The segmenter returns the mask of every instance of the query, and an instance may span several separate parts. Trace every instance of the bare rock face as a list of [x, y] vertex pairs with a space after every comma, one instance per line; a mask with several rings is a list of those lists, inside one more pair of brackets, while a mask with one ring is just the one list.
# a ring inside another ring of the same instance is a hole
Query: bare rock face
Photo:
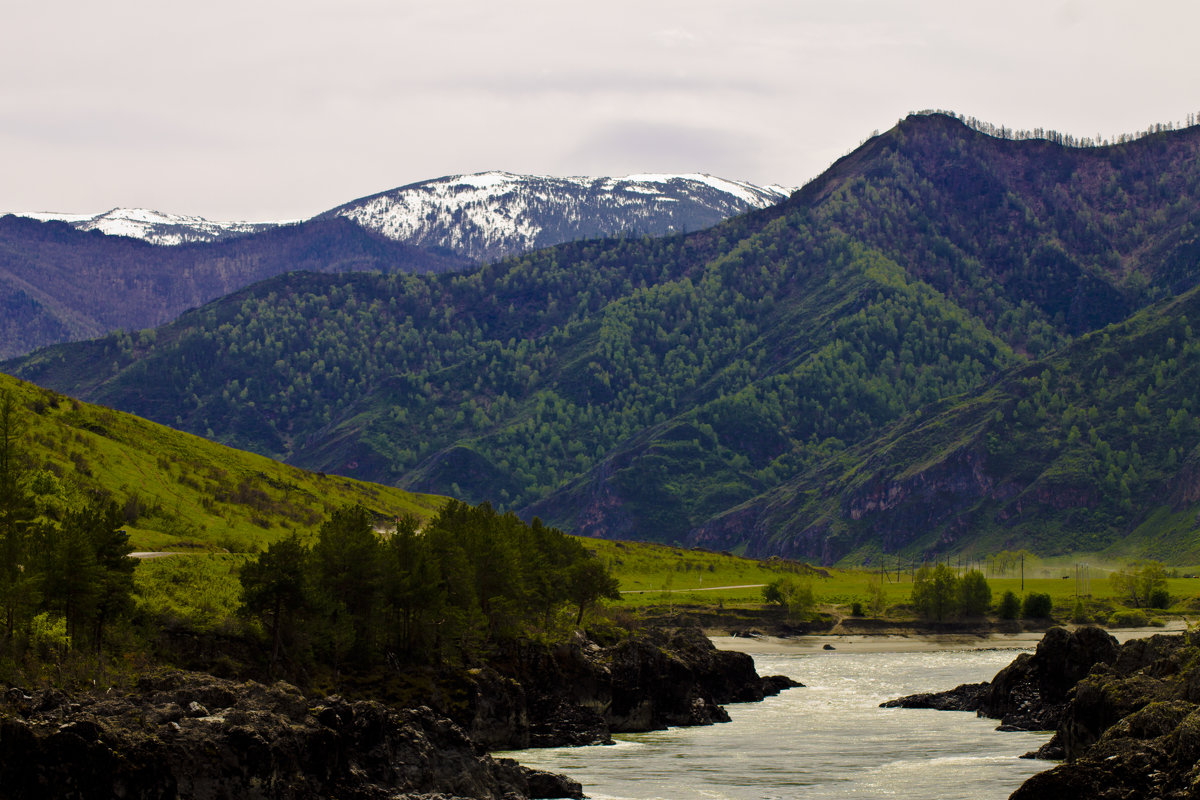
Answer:
[[397, 711], [375, 702], [348, 702], [335, 697], [311, 701], [292, 686], [232, 682], [197, 673], [169, 672], [142, 681], [135, 691], [71, 697], [52, 691], [29, 694], [13, 688], [0, 700], [0, 798], [14, 800], [38, 797], [145, 800], [314, 800], [331, 797], [366, 800], [438, 796], [513, 800], [531, 797], [582, 797], [579, 783], [483, 755], [456, 724], [424, 707]]

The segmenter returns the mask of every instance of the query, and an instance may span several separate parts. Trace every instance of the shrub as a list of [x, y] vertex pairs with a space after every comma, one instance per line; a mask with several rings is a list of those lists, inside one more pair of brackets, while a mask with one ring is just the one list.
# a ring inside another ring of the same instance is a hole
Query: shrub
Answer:
[[854, 617], [860, 617], [864, 616], [863, 607], [862, 603], [859, 601], [854, 601], [851, 606], [851, 615]]
[[1151, 608], [1160, 609], [1165, 609], [1169, 607], [1171, 603], [1170, 595], [1165, 588], [1156, 588], [1150, 593], [1147, 605]]
[[1085, 624], [1091, 621], [1081, 599], [1077, 599], [1073, 608], [1071, 619], [1072, 622], [1078, 624]]
[[70, 639], [67, 633], [66, 620], [56, 615], [52, 615], [47, 612], [42, 612], [33, 617], [30, 623], [29, 634], [30, 644], [43, 660], [60, 659], [70, 648]]
[[1139, 610], [1121, 610], [1113, 613], [1108, 620], [1109, 627], [1148, 627], [1149, 621], [1145, 613]]
[[1051, 616], [1052, 602], [1050, 595], [1043, 593], [1029, 593], [1024, 600], [1022, 610], [1022, 617], [1028, 619], [1043, 619]]
[[1021, 603], [1013, 591], [1007, 590], [1003, 594], [997, 609], [998, 616], [1002, 619], [1011, 620], [1016, 619], [1020, 613]]

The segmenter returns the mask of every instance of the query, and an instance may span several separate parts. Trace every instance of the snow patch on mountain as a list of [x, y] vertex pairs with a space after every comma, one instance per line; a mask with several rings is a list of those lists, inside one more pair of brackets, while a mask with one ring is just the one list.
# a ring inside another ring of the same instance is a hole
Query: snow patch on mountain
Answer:
[[174, 215], [143, 208], [115, 208], [100, 214], [84, 215], [46, 212], [30, 213], [18, 211], [17, 215], [43, 221], [62, 221], [80, 230], [97, 230], [106, 235], [141, 239], [154, 244], [167, 246], [195, 242], [206, 242], [261, 231], [284, 224], [292, 224], [292, 221], [267, 222], [250, 222], [242, 221], [222, 222], [209, 220], [198, 216]]
[[646, 174], [621, 177], [549, 177], [494, 171], [464, 175], [455, 175], [405, 186], [348, 203], [326, 214], [342, 216], [390, 238], [420, 246], [445, 248], [478, 260], [489, 260], [570, 240], [634, 232], [653, 235], [706, 228], [730, 216], [778, 203], [792, 191], [779, 185], [764, 187], [703, 174]]

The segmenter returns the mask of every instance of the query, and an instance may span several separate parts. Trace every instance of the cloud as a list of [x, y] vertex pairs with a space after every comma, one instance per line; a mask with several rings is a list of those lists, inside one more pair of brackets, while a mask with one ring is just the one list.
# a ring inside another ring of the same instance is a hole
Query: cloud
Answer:
[[713, 127], [641, 120], [628, 120], [604, 125], [585, 136], [576, 149], [565, 157], [566, 162], [583, 166], [589, 174], [624, 174], [640, 172], [706, 172], [729, 178], [739, 178], [761, 172], [758, 155], [764, 148], [764, 143], [760, 138], [745, 131], [731, 131]]
[[663, 45], [669, 47], [680, 47], [684, 46], [693, 47], [705, 45], [704, 39], [689, 31], [677, 28], [667, 29], [656, 33], [655, 38]]
[[434, 93], [449, 91], [517, 96], [556, 94], [567, 94], [580, 97], [602, 94], [637, 96], [664, 94], [709, 94], [734, 93], [750, 96], [775, 95], [780, 91], [776, 82], [754, 76], [730, 74], [724, 75], [696, 74], [657, 69], [632, 70], [628, 69], [567, 70], [546, 68], [538, 71], [508, 71], [440, 76], [432, 79], [398, 78], [390, 84], [388, 91]]

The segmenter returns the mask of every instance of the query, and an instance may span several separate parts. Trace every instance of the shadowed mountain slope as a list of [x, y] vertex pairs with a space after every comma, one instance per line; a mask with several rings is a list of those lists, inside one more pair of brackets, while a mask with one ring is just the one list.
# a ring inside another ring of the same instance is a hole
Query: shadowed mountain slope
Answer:
[[362, 270], [436, 272], [465, 268], [471, 262], [445, 254], [438, 254], [384, 238], [346, 220], [336, 219], [278, 227], [264, 232], [211, 243], [158, 246], [134, 239], [74, 229], [62, 222], [43, 222], [11, 215], [0, 218], [0, 352], [0, 357], [11, 357], [52, 342], [96, 336], [116, 329], [135, 330], [159, 325], [192, 308], [263, 279], [294, 270], [341, 272]]

